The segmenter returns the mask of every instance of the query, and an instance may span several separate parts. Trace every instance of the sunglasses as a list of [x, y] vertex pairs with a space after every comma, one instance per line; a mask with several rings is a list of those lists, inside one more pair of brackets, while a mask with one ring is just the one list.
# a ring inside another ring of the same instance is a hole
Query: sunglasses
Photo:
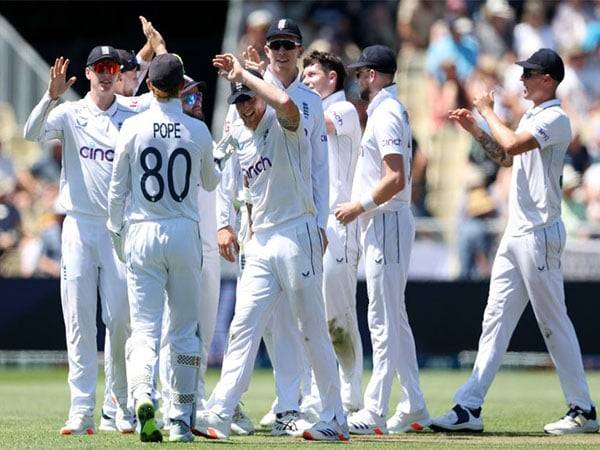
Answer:
[[523, 71], [522, 78], [524, 79], [528, 79], [536, 75], [544, 75], [545, 73], [531, 69], [524, 69]]
[[300, 46], [300, 44], [290, 40], [275, 40], [268, 43], [268, 47], [272, 50], [276, 51], [283, 47], [285, 50], [289, 51], [294, 49], [295, 48]]
[[185, 103], [189, 106], [193, 106], [196, 102], [201, 102], [203, 98], [203, 96], [201, 92], [196, 92], [198, 93], [191, 93], [183, 96], [183, 99]]
[[117, 75], [120, 71], [120, 66], [118, 63], [111, 61], [99, 61], [91, 65], [93, 71], [98, 74], [102, 74], [107, 73], [111, 75]]

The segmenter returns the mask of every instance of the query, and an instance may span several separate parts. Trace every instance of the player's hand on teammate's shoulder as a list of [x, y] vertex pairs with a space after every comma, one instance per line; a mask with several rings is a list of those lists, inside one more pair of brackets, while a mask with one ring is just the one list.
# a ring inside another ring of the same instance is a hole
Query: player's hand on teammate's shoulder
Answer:
[[251, 45], [249, 45], [246, 50], [242, 52], [243, 65], [245, 69], [253, 69], [258, 71], [262, 74], [264, 74], [266, 70], [267, 65], [267, 61], [261, 61], [260, 56], [256, 48]]
[[243, 69], [239, 61], [233, 54], [229, 53], [216, 55], [213, 59], [213, 64], [219, 71], [219, 75], [231, 82], [236, 82], [243, 83]]
[[359, 202], [355, 201], [356, 202], [351, 202], [343, 203], [338, 206], [335, 211], [335, 216], [338, 221], [344, 225], [346, 225], [354, 220], [361, 214], [365, 211]]
[[232, 227], [229, 225], [218, 230], [217, 237], [218, 246], [220, 255], [225, 259], [230, 262], [235, 262], [240, 249], [236, 234]]
[[56, 100], [61, 96], [76, 82], [76, 76], [70, 77], [67, 82], [66, 73], [70, 62], [69, 59], [61, 56], [55, 60], [54, 65], [50, 69], [50, 77], [48, 87], [48, 95], [52, 100]]

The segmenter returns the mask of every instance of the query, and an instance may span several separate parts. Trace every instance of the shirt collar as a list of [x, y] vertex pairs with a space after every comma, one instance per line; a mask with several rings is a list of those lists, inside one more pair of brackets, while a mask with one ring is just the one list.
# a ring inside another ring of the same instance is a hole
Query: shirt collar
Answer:
[[346, 99], [345, 93], [343, 89], [342, 88], [341, 90], [337, 91], [322, 99], [322, 105], [324, 110], [326, 109], [334, 103], [347, 100]]
[[537, 114], [547, 108], [555, 106], [559, 106], [561, 105], [561, 101], [560, 100], [555, 98], [556, 99], [551, 99], [544, 102], [536, 106], [531, 107], [526, 113], [526, 117], [530, 117]]
[[170, 98], [166, 100], [158, 100], [155, 96], [151, 99], [150, 108], [154, 109], [158, 109], [166, 112], [181, 113], [182, 109], [181, 100], [178, 98]]
[[84, 98], [85, 103], [87, 107], [93, 116], [98, 116], [103, 115], [112, 116], [117, 112], [118, 104], [116, 96], [113, 96], [113, 102], [107, 110], [101, 110], [91, 98], [91, 94], [89, 91]]
[[296, 87], [300, 82], [301, 75], [299, 70], [296, 78], [292, 82], [287, 88], [283, 86], [283, 84], [275, 74], [271, 70], [269, 65], [265, 72], [264, 76], [264, 80], [273, 84], [281, 89], [285, 91], [289, 91]]
[[396, 98], [397, 92], [397, 88], [396, 83], [392, 83], [392, 84], [386, 87], [381, 89], [376, 95], [370, 103], [367, 108], [367, 115], [370, 116], [378, 105], [388, 98]]

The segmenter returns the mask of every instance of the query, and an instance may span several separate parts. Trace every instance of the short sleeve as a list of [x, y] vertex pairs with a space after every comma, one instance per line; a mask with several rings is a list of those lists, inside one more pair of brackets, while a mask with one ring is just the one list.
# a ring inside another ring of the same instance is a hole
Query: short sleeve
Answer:
[[411, 143], [407, 114], [404, 112], [400, 113], [393, 111], [384, 111], [376, 116], [373, 127], [374, 134], [380, 154], [382, 158], [389, 154], [393, 154], [408, 155], [409, 150]]
[[567, 144], [571, 141], [571, 129], [569, 120], [567, 116], [563, 114], [558, 114], [551, 111], [544, 111], [536, 116], [526, 127], [526, 131], [530, 132], [539, 144], [539, 148], [543, 150], [544, 148], [556, 145]]
[[336, 102], [329, 107], [326, 112], [333, 124], [337, 135], [351, 135], [355, 130], [355, 126], [359, 125], [358, 114], [353, 105], [349, 102]]

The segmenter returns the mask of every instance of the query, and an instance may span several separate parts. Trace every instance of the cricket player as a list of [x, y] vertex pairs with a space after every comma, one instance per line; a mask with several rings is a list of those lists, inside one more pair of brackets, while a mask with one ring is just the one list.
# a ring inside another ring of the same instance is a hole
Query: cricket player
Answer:
[[95, 433], [94, 415], [97, 372], [96, 317], [97, 299], [99, 290], [102, 307], [102, 316], [112, 343], [111, 349], [112, 363], [110, 374], [112, 381], [112, 392], [117, 404], [115, 427], [122, 432], [132, 432], [135, 426], [133, 417], [127, 408], [127, 384], [125, 368], [125, 343], [129, 335], [129, 314], [124, 267], [113, 250], [106, 226], [108, 185], [110, 180], [117, 136], [122, 123], [134, 114], [115, 93], [115, 85], [119, 75], [120, 59], [115, 49], [109, 46], [99, 46], [92, 49], [87, 58], [85, 76], [90, 82], [90, 90], [82, 100], [58, 104], [61, 96], [75, 81], [76, 77], [65, 78], [70, 60], [58, 57], [51, 69], [48, 91], [29, 116], [25, 126], [25, 139], [37, 141], [60, 139], [63, 145], [60, 185], [60, 204], [66, 211], [62, 237], [61, 299], [65, 325], [69, 367], [69, 383], [71, 394], [71, 403], [68, 420], [60, 431], [62, 435]]
[[[299, 320], [323, 403], [321, 421], [303, 433], [305, 438], [323, 440], [347, 440], [348, 434], [339, 391], [339, 379], [332, 344], [328, 336], [321, 290], [322, 267], [320, 234], [315, 219], [316, 212], [312, 195], [310, 164], [311, 153], [304, 131], [300, 110], [286, 92], [243, 69], [237, 59], [230, 53], [214, 57], [213, 63], [224, 77], [232, 83], [232, 93], [227, 102], [235, 105], [244, 124], [231, 129], [231, 136], [236, 142], [237, 149], [232, 158], [245, 178], [252, 207], [252, 236], [245, 248], [246, 263], [238, 287], [235, 315], [231, 325], [228, 349], [223, 362], [221, 377], [208, 402], [208, 409], [197, 416], [196, 429], [209, 438], [222, 439], [229, 437], [231, 419], [235, 408], [249, 384], [255, 358], [263, 331], [278, 302], [288, 299], [295, 318]], [[288, 351], [302, 351], [297, 347]]]
[[508, 222], [493, 264], [488, 300], [484, 314], [478, 352], [472, 374], [454, 397], [455, 405], [447, 414], [433, 419], [431, 428], [437, 431], [484, 431], [481, 410], [485, 396], [499, 368], [513, 332], [529, 300], [558, 374], [568, 409], [563, 418], [544, 427], [545, 433], [556, 434], [589, 433], [598, 431], [596, 412], [585, 376], [579, 345], [572, 322], [567, 315], [560, 259], [567, 235], [561, 218], [561, 190], [560, 181], [565, 155], [572, 138], [570, 122], [556, 96], [557, 87], [564, 77], [563, 60], [551, 49], [540, 49], [524, 61], [516, 62], [524, 68], [521, 78], [524, 88], [524, 98], [533, 102], [533, 106], [523, 115], [516, 131], [510, 130], [493, 111], [493, 91], [474, 99], [474, 105], [489, 127], [489, 133], [480, 128], [470, 110], [462, 109], [450, 110], [449, 117], [457, 122], [477, 140], [490, 158], [501, 166], [512, 167]]
[[[139, 17], [142, 26], [142, 30], [147, 39], [145, 45], [136, 53], [117, 48], [120, 59], [120, 73], [115, 86], [115, 94], [130, 97], [134, 96], [138, 90], [146, 75], [151, 60], [154, 54], [162, 54], [167, 52], [164, 40], [160, 34], [144, 16]], [[116, 404], [111, 394], [112, 388], [112, 381], [111, 376], [112, 366], [110, 334], [105, 334], [104, 357], [105, 385], [104, 397], [99, 428], [102, 431], [118, 431], [115, 423], [116, 411]], [[133, 100], [137, 110], [147, 109], [147, 105], [140, 105], [140, 97]]]
[[[298, 66], [298, 61], [304, 50], [302, 43], [302, 33], [293, 19], [283, 18], [272, 22], [266, 34], [267, 42], [265, 49], [269, 62], [264, 73], [265, 80], [286, 91], [299, 108], [303, 116], [304, 131], [309, 140], [311, 155], [310, 163], [313, 197], [317, 211], [317, 224], [320, 230], [319, 239], [323, 241], [323, 249], [327, 246], [326, 230], [329, 211], [329, 191], [327, 145], [327, 137], [322, 106], [320, 96], [303, 84]], [[288, 348], [301, 348], [303, 344], [295, 322], [284, 320], [292, 317], [288, 300], [277, 304], [278, 312], [273, 315], [279, 319], [268, 323], [263, 337], [273, 365], [277, 397], [270, 411], [260, 421], [261, 426], [272, 426], [272, 435], [299, 435], [311, 424], [305, 419], [318, 420], [317, 406], [318, 400], [310, 396], [311, 384], [311, 370], [304, 353], [289, 352]], [[251, 57], [259, 55], [251, 47], [247, 53], [251, 60], [244, 63], [256, 66], [257, 60]], [[302, 405], [298, 400], [302, 393]], [[304, 414], [300, 416], [300, 409]]]
[[[195, 416], [195, 406], [201, 355], [201, 334], [198, 317], [199, 302], [189, 300], [201, 297], [202, 244], [198, 214], [198, 185], [213, 191], [220, 178], [213, 161], [211, 135], [204, 123], [186, 115], [182, 110], [179, 94], [184, 85], [182, 61], [178, 56], [169, 53], [155, 57], [149, 68], [148, 86], [154, 97], [149, 110], [125, 122], [118, 139], [113, 172], [109, 190], [109, 219], [107, 223], [117, 250], [126, 260], [132, 332], [126, 346], [128, 375], [137, 417], [141, 427], [140, 437], [143, 442], [161, 442], [162, 436], [154, 420], [155, 408], [151, 396], [154, 389], [154, 370], [159, 353], [162, 317], [166, 301], [169, 306], [169, 324], [167, 338], [170, 348], [172, 366], [169, 441], [188, 442], [193, 440], [191, 429]], [[129, 205], [125, 216], [125, 203], [128, 198]]]
[[[387, 46], [375, 45], [364, 48], [357, 62], [348, 67], [357, 69], [356, 76], [361, 98], [369, 102], [367, 110], [368, 119], [363, 136], [354, 180], [352, 201], [339, 205], [334, 214], [343, 226], [358, 218], [365, 261], [365, 270], [369, 302], [368, 320], [373, 350], [373, 372], [365, 392], [364, 408], [349, 417], [350, 432], [357, 434], [386, 434], [420, 430], [429, 425], [430, 419], [420, 387], [414, 340], [407, 316], [404, 296], [411, 250], [415, 235], [414, 220], [410, 207], [411, 195], [411, 153], [412, 135], [407, 112], [396, 96], [396, 86], [393, 80], [396, 69], [396, 57]], [[392, 383], [395, 375], [399, 376], [402, 393], [395, 415], [386, 422]]]
[[345, 225], [340, 224], [334, 216], [335, 206], [351, 200], [352, 186], [361, 140], [361, 129], [358, 114], [354, 106], [346, 100], [344, 89], [346, 71], [340, 59], [333, 54], [314, 51], [303, 60], [303, 82], [318, 93], [322, 98], [327, 135], [329, 166], [329, 195], [330, 213], [327, 225], [327, 236], [328, 244], [324, 257], [323, 294], [329, 331], [339, 364], [342, 402], [346, 411], [355, 412], [362, 408], [362, 393], [361, 386], [363, 366], [363, 355], [361, 339], [358, 327], [356, 308], [356, 295], [357, 273], [360, 254], [358, 228], [356, 222]]

